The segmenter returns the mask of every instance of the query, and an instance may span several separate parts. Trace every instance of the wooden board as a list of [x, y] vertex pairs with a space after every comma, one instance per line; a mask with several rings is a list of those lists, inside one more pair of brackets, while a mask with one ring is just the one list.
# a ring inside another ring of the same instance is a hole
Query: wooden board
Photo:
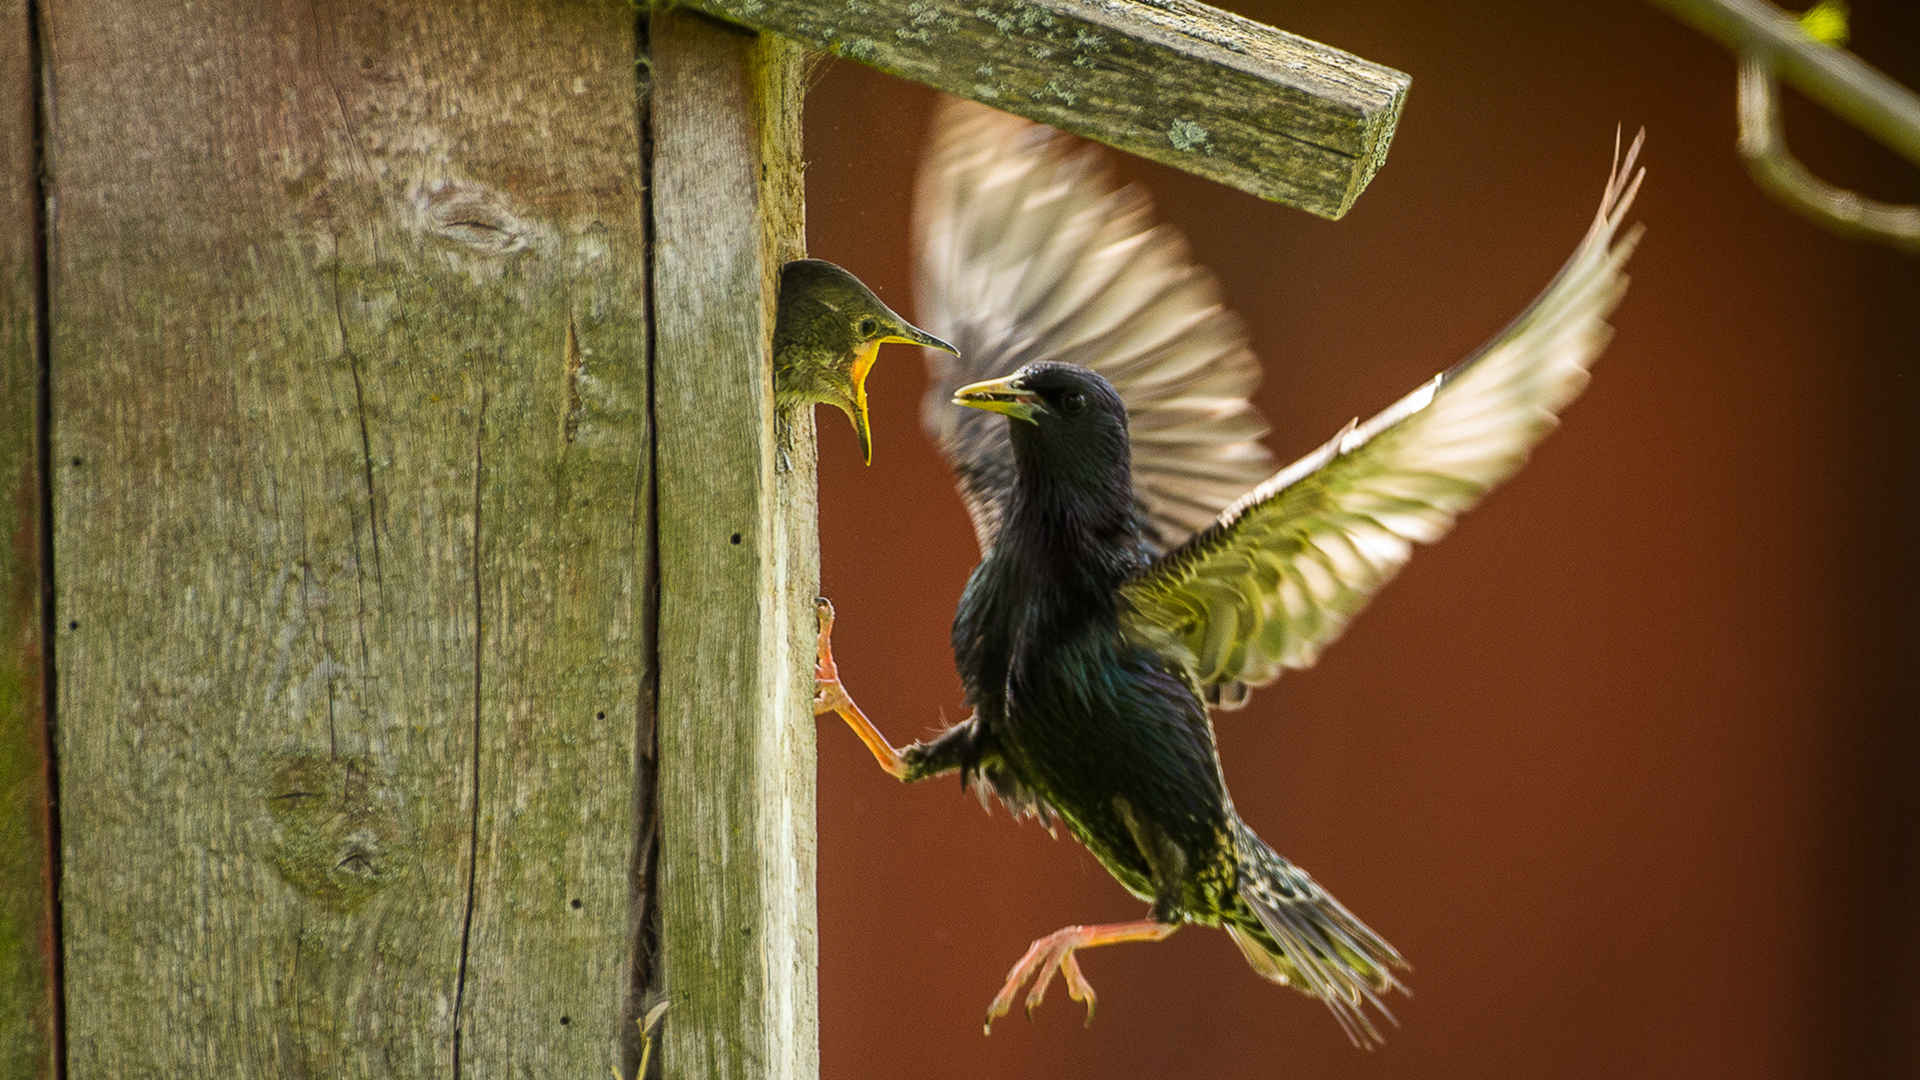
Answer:
[[53, 483], [68, 1049], [73, 1076], [606, 1076], [629, 1032], [631, 822], [648, 641], [648, 338], [633, 9], [627, 3], [509, 0], [457, 7], [418, 0], [354, 4], [229, 0], [186, 6], [79, 1], [43, 6], [51, 80]]
[[687, 5], [921, 83], [1007, 110], [1324, 217], [1342, 217], [1383, 164], [1410, 85], [1409, 76], [1334, 48], [1189, 0], [860, 0], [836, 5], [807, 0], [687, 0]]
[[0, 491], [6, 543], [0, 546], [0, 1080], [54, 1077], [57, 1057], [57, 990], [54, 985], [56, 945], [51, 854], [48, 732], [43, 677], [43, 505], [39, 408], [42, 336], [35, 136], [35, 69], [28, 9], [24, 0], [0, 0]]
[[812, 423], [799, 417], [787, 471], [777, 471], [769, 345], [779, 265], [801, 253], [798, 50], [776, 39], [757, 39], [698, 16], [656, 13], [651, 20], [653, 206], [660, 595], [659, 698], [662, 939], [669, 1001], [664, 1040], [666, 1076], [809, 1079], [817, 1074], [814, 800], [814, 723], [810, 705], [817, 560]]

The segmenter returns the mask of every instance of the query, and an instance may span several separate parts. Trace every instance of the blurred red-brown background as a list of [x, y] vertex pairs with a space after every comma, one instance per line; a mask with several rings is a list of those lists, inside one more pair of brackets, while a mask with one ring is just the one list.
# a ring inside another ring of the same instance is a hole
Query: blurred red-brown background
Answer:
[[[1822, 232], [1759, 194], [1733, 154], [1732, 57], [1649, 6], [1313, 2], [1228, 4], [1229, 8], [1412, 73], [1414, 87], [1387, 165], [1344, 222], [1326, 222], [1130, 158], [1119, 168], [1147, 185], [1249, 322], [1267, 373], [1258, 398], [1286, 461], [1473, 348], [1542, 287], [1583, 230], [1604, 177], [1616, 124], [1647, 126], [1648, 181], [1634, 212], [1649, 230], [1593, 386], [1520, 476], [1409, 567], [1313, 671], [1288, 677], [1218, 725], [1227, 773], [1243, 816], [1400, 948], [1415, 966], [1399, 1030], [1373, 1055], [1351, 1050], [1321, 1006], [1253, 976], [1222, 933], [1192, 929], [1161, 944], [1096, 951], [1084, 962], [1102, 1000], [1092, 1028], [1058, 988], [1031, 1025], [1017, 1017], [981, 1038], [983, 1006], [1030, 939], [1070, 922], [1133, 919], [1141, 910], [1075, 843], [982, 811], [951, 782], [900, 789], [835, 721], [821, 730], [819, 811], [823, 1075], [830, 1077], [1315, 1076], [1911, 1076], [1920, 1074], [1920, 874], [1915, 871], [1914, 495], [1920, 482], [1920, 260]], [[876, 463], [862, 469], [845, 424], [822, 413], [822, 576], [843, 617], [836, 649], [855, 695], [892, 735], [909, 739], [962, 712], [945, 634], [976, 550], [941, 463], [917, 429], [920, 364], [903, 353], [875, 375]], [[910, 316], [908, 201], [931, 95], [850, 64], [821, 71], [807, 103], [810, 251], [850, 266]], [[1792, 94], [1787, 131], [1794, 150], [1827, 177], [1895, 202], [1920, 198], [1920, 174]], [[1907, 0], [1862, 0], [1854, 6], [1855, 50], [1907, 84], [1920, 83], [1920, 11]]]

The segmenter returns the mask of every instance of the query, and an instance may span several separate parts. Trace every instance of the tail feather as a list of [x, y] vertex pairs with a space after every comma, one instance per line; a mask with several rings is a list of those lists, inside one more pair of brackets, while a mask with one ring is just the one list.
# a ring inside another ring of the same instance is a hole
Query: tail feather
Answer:
[[1398, 1024], [1380, 996], [1391, 991], [1408, 992], [1392, 972], [1409, 968], [1397, 951], [1323, 889], [1305, 872], [1277, 854], [1243, 825], [1237, 830], [1238, 894], [1246, 909], [1241, 920], [1229, 918], [1225, 927], [1251, 966], [1261, 977], [1295, 988], [1326, 1003], [1353, 1044], [1367, 1050], [1385, 1041], [1370, 1009], [1391, 1024]]

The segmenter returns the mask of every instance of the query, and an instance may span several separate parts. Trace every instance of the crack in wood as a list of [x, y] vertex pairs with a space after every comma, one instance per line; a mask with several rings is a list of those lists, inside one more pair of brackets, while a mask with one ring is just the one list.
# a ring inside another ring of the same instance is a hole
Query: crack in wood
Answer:
[[569, 309], [563, 347], [563, 365], [567, 401], [562, 420], [562, 439], [564, 444], [570, 445], [575, 442], [583, 410], [583, 404], [579, 385], [583, 362], [575, 318]]
[[[659, 954], [661, 927], [658, 890], [659, 810], [657, 711], [659, 662], [659, 582], [656, 384], [657, 327], [654, 309], [656, 254], [651, 239], [654, 228], [654, 145], [652, 119], [650, 14], [643, 6], [635, 17], [638, 156], [642, 211], [649, 237], [644, 256], [642, 302], [648, 307], [642, 361], [646, 371], [647, 464], [643, 476], [635, 476], [638, 493], [634, 526], [637, 547], [645, 551], [646, 574], [641, 614], [646, 658], [635, 714], [633, 817], [635, 833], [630, 855], [629, 934], [631, 964], [622, 1017], [638, 1019], [646, 1002], [659, 993]], [[645, 1035], [639, 1024], [622, 1024], [618, 1033], [619, 1076], [645, 1080], [658, 1058], [644, 1054]]]
[[333, 234], [333, 308], [342, 351], [347, 360], [353, 384], [356, 416], [362, 451], [363, 478], [367, 496], [369, 534], [372, 548], [377, 590], [384, 597], [384, 578], [382, 564], [377, 492], [374, 477], [374, 467], [364, 388], [359, 359], [351, 345], [343, 309], [338, 236]]
[[472, 792], [468, 843], [467, 888], [461, 934], [452, 1023], [452, 1069], [454, 1080], [461, 1078], [462, 1013], [470, 956], [472, 927], [476, 903], [480, 817], [482, 686], [484, 662], [483, 553], [482, 510], [484, 486], [484, 438], [488, 392], [483, 382], [475, 422], [474, 451], [474, 482], [472, 496], [472, 607], [474, 618], [474, 638], [472, 743], [470, 783]]
[[[46, 847], [43, 858], [45, 893], [39, 917], [44, 923], [48, 1072], [56, 1080], [67, 1076], [67, 1014], [65, 956], [65, 916], [62, 893], [63, 849], [59, 743], [56, 586], [53, 515], [54, 479], [49, 202], [52, 190], [47, 142], [54, 92], [53, 77], [46, 62], [41, 0], [25, 0], [23, 7], [31, 162], [29, 228], [32, 321], [30, 350], [33, 367], [33, 454], [35, 477], [36, 550], [33, 564], [38, 573], [38, 607], [37, 644], [41, 771], [39, 781], [44, 791], [44, 809], [38, 825]], [[36, 659], [29, 650], [27, 663]]]

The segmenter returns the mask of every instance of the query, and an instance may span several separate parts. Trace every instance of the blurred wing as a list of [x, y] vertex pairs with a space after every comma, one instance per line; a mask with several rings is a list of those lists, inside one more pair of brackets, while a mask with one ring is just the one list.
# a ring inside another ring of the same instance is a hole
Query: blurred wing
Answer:
[[1433, 543], [1487, 491], [1516, 471], [1588, 380], [1588, 370], [1611, 334], [1605, 320], [1625, 291], [1624, 265], [1639, 237], [1638, 227], [1615, 239], [1644, 172], [1633, 170], [1644, 132], [1611, 171], [1598, 212], [1587, 234], [1553, 281], [1511, 325], [1471, 357], [1429, 381], [1364, 424], [1352, 423], [1326, 444], [1266, 480], [1219, 516], [1214, 525], [1156, 561], [1126, 586], [1129, 631], [1182, 659], [1213, 700], [1230, 706], [1244, 703], [1247, 686], [1269, 683], [1285, 668], [1306, 668], [1408, 558], [1414, 543]]
[[1220, 510], [1272, 471], [1273, 460], [1259, 442], [1266, 425], [1247, 400], [1260, 375], [1240, 321], [1223, 308], [1212, 275], [1191, 263], [1184, 240], [1170, 227], [1153, 225], [1149, 200], [1137, 189], [1116, 187], [1098, 150], [1044, 127], [968, 102], [950, 99], [942, 103], [916, 196], [918, 259], [916, 289], [921, 326], [957, 346], [959, 358], [925, 349], [932, 382], [923, 404], [922, 423], [952, 467], [983, 551], [992, 544], [1014, 471], [1005, 417], [950, 404], [955, 389], [1041, 359], [1078, 363], [1107, 377], [1129, 407], [1136, 491], [1157, 553], [1211, 524]]

